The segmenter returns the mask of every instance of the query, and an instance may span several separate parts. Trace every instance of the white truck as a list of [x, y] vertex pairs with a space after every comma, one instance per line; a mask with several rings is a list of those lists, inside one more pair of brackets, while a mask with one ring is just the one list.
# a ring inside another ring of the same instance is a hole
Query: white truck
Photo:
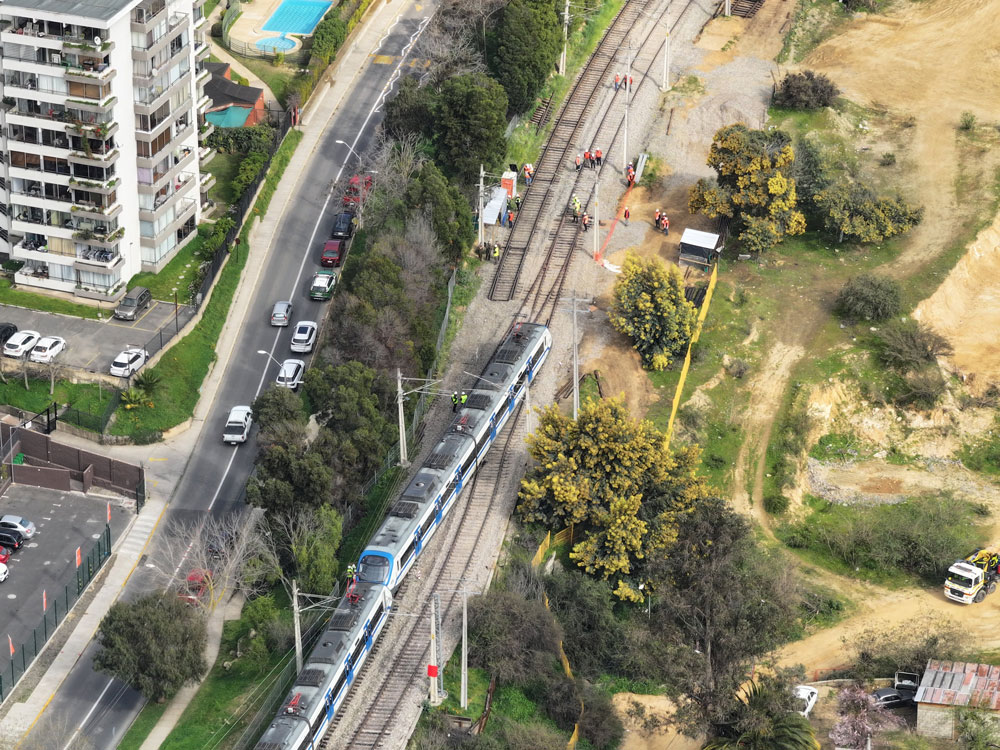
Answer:
[[998, 565], [1000, 565], [1000, 556], [995, 550], [979, 549], [962, 560], [958, 560], [950, 566], [944, 586], [944, 594], [949, 599], [966, 604], [982, 602], [986, 596], [996, 591], [998, 578]]

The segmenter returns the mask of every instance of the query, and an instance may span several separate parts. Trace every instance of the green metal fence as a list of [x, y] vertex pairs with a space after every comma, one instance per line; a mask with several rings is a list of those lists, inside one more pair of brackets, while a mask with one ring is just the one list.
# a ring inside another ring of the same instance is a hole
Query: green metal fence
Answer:
[[43, 617], [27, 639], [19, 643], [9, 640], [9, 647], [13, 649], [9, 666], [0, 673], [0, 701], [4, 700], [29, 668], [41, 650], [101, 568], [111, 554], [112, 536], [110, 525], [106, 525], [104, 531], [90, 550], [85, 554], [81, 551], [74, 578], [66, 582], [61, 590], [43, 592]]

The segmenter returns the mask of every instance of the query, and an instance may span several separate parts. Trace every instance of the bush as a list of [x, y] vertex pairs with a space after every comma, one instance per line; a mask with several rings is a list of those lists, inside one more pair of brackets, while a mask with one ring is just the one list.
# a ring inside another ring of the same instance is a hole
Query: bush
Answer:
[[545, 671], [556, 653], [560, 635], [559, 628], [551, 614], [539, 600], [526, 600], [512, 592], [497, 591], [473, 599], [469, 604], [469, 630], [471, 665], [488, 669], [503, 684], [523, 684], [531, 681], [538, 672]]
[[275, 131], [268, 123], [262, 123], [249, 128], [217, 128], [206, 140], [206, 144], [222, 153], [233, 154], [247, 154], [254, 151], [261, 151], [269, 153], [275, 148]]
[[728, 364], [725, 369], [730, 376], [741, 380], [749, 370], [749, 365], [745, 360], [738, 358], [734, 358], [728, 361]]
[[216, 22], [211, 25], [210, 35], [215, 38], [222, 38], [223, 34], [223, 22]]
[[852, 677], [862, 680], [890, 677], [897, 671], [923, 672], [929, 659], [939, 659], [945, 661], [960, 659], [967, 655], [968, 642], [967, 635], [959, 624], [952, 620], [929, 614], [925, 614], [913, 620], [892, 626], [875, 625], [850, 635], [844, 639], [845, 646], [852, 655], [850, 670]]
[[825, 75], [806, 70], [801, 73], [792, 73], [785, 76], [775, 94], [775, 104], [781, 107], [796, 109], [815, 109], [830, 106], [839, 93], [838, 87]]
[[896, 162], [896, 155], [892, 152], [884, 152], [880, 158], [879, 162], [881, 166], [893, 166]]
[[550, 608], [563, 629], [564, 648], [575, 673], [589, 679], [594, 679], [607, 672], [617, 673], [624, 639], [623, 625], [615, 616], [612, 604], [611, 588], [606, 581], [598, 580], [576, 570], [566, 571], [559, 570], [544, 580]]
[[242, 161], [236, 176], [232, 179], [232, 190], [237, 200], [243, 196], [267, 165], [269, 154], [262, 151], [251, 151]]
[[961, 114], [959, 128], [964, 131], [970, 131], [974, 129], [977, 121], [976, 115], [967, 111]]
[[851, 568], [881, 573], [902, 571], [920, 576], [932, 583], [940, 584], [950, 563], [982, 545], [983, 531], [975, 525], [976, 513], [973, 504], [948, 497], [923, 497], [898, 504], [869, 507], [850, 507], [832, 504], [813, 513], [803, 521], [780, 530], [783, 540], [790, 546], [808, 548], [833, 556]]
[[329, 64], [347, 37], [347, 27], [340, 15], [339, 9], [334, 9], [326, 15], [316, 27], [313, 34], [313, 44], [311, 52], [312, 57], [322, 62], [324, 66]]
[[898, 379], [895, 384], [893, 401], [898, 405], [931, 408], [944, 393], [946, 389], [946, 384], [940, 371], [936, 366], [929, 366], [915, 372], [910, 372]]
[[879, 358], [886, 365], [902, 372], [912, 371], [934, 362], [938, 356], [950, 354], [952, 349], [948, 341], [943, 337], [916, 320], [908, 319], [901, 322], [893, 322], [885, 326], [877, 337]]
[[580, 734], [582, 738], [587, 740], [596, 750], [615, 750], [620, 744], [624, 734], [622, 723], [615, 711], [609, 697], [592, 686], [587, 686], [584, 690], [584, 703], [585, 709], [580, 721]]
[[766, 512], [773, 515], [780, 515], [787, 511], [790, 501], [785, 495], [780, 493], [770, 493], [764, 496], [763, 501], [763, 505]]
[[896, 316], [901, 308], [901, 289], [897, 282], [889, 278], [871, 274], [864, 274], [850, 279], [839, 292], [835, 305], [836, 312], [846, 318], [856, 320], [879, 321]]

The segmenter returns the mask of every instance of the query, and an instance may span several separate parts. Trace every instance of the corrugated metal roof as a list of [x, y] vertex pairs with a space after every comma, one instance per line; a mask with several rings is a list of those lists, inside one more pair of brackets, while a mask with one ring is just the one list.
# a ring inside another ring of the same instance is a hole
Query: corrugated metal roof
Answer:
[[918, 704], [927, 704], [951, 706], [974, 706], [994, 710], [1000, 710], [1000, 666], [974, 663], [942, 661], [931, 659], [928, 663], [920, 683], [915, 699]]

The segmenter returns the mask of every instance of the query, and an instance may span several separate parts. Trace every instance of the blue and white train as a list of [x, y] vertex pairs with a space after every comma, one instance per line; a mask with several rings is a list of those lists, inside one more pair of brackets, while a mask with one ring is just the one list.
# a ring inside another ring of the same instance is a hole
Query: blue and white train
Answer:
[[552, 336], [545, 325], [524, 323], [515, 325], [498, 346], [464, 404], [457, 411], [450, 427], [416, 474], [359, 557], [357, 586], [338, 606], [277, 715], [257, 744], [254, 750], [315, 750], [386, 624], [393, 595], [471, 479], [508, 420], [512, 417], [526, 390], [551, 350]]

